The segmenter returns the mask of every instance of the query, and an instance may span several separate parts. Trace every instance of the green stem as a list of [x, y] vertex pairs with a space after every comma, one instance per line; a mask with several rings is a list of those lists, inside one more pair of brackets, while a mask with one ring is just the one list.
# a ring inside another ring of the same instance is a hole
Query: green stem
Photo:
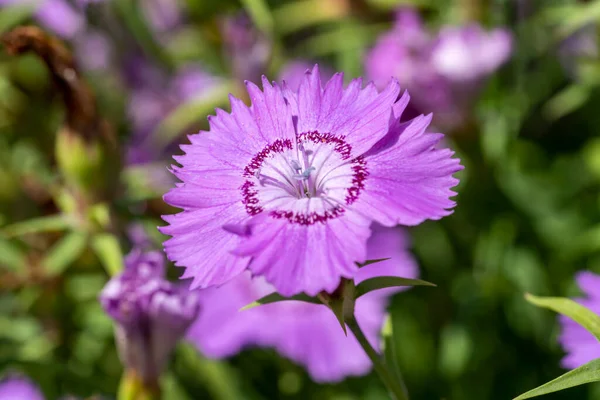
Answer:
[[161, 397], [160, 388], [158, 384], [145, 385], [143, 381], [132, 371], [124, 371], [118, 390], [117, 396], [117, 400], [159, 400]]
[[408, 400], [408, 395], [405, 390], [405, 386], [403, 382], [397, 379], [391, 371], [387, 367], [382, 357], [371, 345], [365, 336], [355, 319], [346, 320], [346, 322], [351, 331], [354, 335], [365, 352], [372, 362], [375, 370], [387, 388], [393, 400]]

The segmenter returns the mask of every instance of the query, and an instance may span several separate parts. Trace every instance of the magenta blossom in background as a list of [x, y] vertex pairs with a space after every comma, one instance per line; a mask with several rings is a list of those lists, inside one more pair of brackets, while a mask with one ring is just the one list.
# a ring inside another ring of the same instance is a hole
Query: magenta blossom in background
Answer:
[[0, 379], [0, 400], [44, 400], [44, 396], [37, 386], [27, 378], [20, 376], [10, 376]]
[[342, 277], [353, 278], [358, 268], [355, 263], [367, 260], [366, 242], [371, 234], [370, 225], [374, 221], [387, 226], [419, 224], [427, 219], [439, 219], [449, 214], [456, 203], [449, 198], [455, 194], [451, 189], [459, 182], [451, 175], [462, 168], [451, 150], [435, 148], [444, 135], [425, 133], [432, 116], [421, 116], [402, 124], [400, 118], [409, 101], [408, 93], [401, 96], [398, 82], [393, 79], [381, 94], [371, 83], [362, 89], [362, 79], [354, 79], [344, 90], [342, 73], [335, 74], [323, 88], [317, 66], [307, 72], [297, 92], [274, 84], [263, 78], [263, 92], [254, 83], [246, 83], [252, 107], [231, 96], [231, 115], [217, 108], [217, 115], [209, 117], [210, 131], [190, 136], [191, 144], [182, 146], [186, 154], [174, 157], [182, 166], [172, 166], [172, 171], [182, 182], [164, 196], [165, 202], [182, 209], [182, 213], [163, 217], [169, 224], [160, 230], [173, 237], [165, 242], [166, 254], [178, 265], [186, 268], [183, 278], [193, 278], [192, 289], [224, 284], [248, 268], [254, 275], [261, 275], [282, 294], [287, 296], [303, 292], [313, 296], [322, 291], [334, 292]]
[[512, 35], [505, 29], [484, 30], [479, 26], [474, 24], [458, 27], [444, 27], [434, 35], [423, 27], [419, 15], [411, 9], [402, 9], [397, 14], [395, 23], [392, 29], [380, 37], [374, 47], [365, 57], [365, 70], [368, 75], [381, 89], [392, 75], [413, 94], [414, 107], [422, 111], [432, 111], [435, 115], [434, 124], [451, 129], [458, 127], [465, 122], [484, 81], [504, 63], [508, 60], [512, 51]]
[[189, 292], [187, 286], [172, 283], [164, 279], [164, 267], [165, 261], [162, 253], [157, 251], [145, 252], [136, 247], [125, 259], [125, 271], [110, 280], [100, 294], [100, 301], [106, 313], [116, 322], [115, 335], [120, 358], [126, 369], [133, 370], [146, 384], [155, 383], [164, 368], [173, 349], [197, 316], [199, 309], [198, 296], [196, 292]]
[[31, 7], [34, 11], [34, 16], [41, 26], [66, 39], [72, 39], [85, 28], [86, 24], [85, 20], [80, 11], [66, 0], [0, 0], [0, 8], [8, 6], [14, 6]]
[[[371, 368], [371, 363], [350, 331], [346, 337], [332, 312], [326, 306], [292, 301], [266, 305], [243, 311], [238, 309], [275, 290], [261, 278], [252, 279], [249, 273], [244, 273], [222, 287], [207, 289], [199, 292], [203, 311], [188, 333], [187, 338], [197, 346], [204, 355], [217, 358], [230, 356], [249, 346], [274, 347], [279, 353], [304, 366], [316, 382], [338, 382], [347, 376], [365, 375]], [[375, 276], [396, 276], [416, 278], [418, 274], [418, 266], [407, 250], [408, 242], [405, 232], [395, 228], [385, 228], [375, 224], [367, 246], [367, 259], [392, 258], [386, 261], [364, 267], [356, 272], [354, 279], [356, 283]], [[393, 291], [370, 292], [356, 301], [356, 318], [374, 348], [379, 348], [379, 337], [389, 296]]]
[[253, 25], [252, 21], [248, 15], [244, 13], [237, 14], [224, 17], [221, 21], [220, 28], [223, 39], [225, 55], [228, 59], [232, 69], [232, 75], [240, 81], [249, 80], [253, 81], [257, 80], [266, 68], [271, 57], [272, 47], [272, 43], [270, 39]]
[[[576, 368], [593, 360], [600, 358], [600, 344], [594, 336], [580, 325], [568, 317], [561, 315], [559, 319], [562, 329], [559, 338], [559, 342], [567, 354], [561, 361], [561, 365], [565, 368], [571, 369]], [[587, 297], [575, 299], [579, 303], [600, 315], [600, 275], [585, 271], [577, 274], [576, 279], [579, 287]]]
[[[295, 91], [299, 89], [301, 83], [304, 79], [306, 72], [313, 68], [314, 64], [304, 60], [292, 60], [284, 65], [279, 72], [279, 80], [285, 83], [290, 90]], [[321, 81], [324, 82], [328, 81], [334, 73], [334, 71], [328, 68], [319, 67]]]
[[158, 144], [152, 141], [151, 134], [168, 114], [181, 104], [200, 99], [218, 85], [219, 80], [206, 72], [199, 65], [190, 65], [182, 67], [172, 77], [142, 59], [135, 59], [129, 67], [131, 78], [126, 71], [126, 80], [131, 86], [131, 93], [128, 106], [128, 113], [132, 125], [133, 135], [127, 147], [128, 153], [126, 159], [129, 164], [140, 164], [157, 161], [164, 157], [167, 143]]

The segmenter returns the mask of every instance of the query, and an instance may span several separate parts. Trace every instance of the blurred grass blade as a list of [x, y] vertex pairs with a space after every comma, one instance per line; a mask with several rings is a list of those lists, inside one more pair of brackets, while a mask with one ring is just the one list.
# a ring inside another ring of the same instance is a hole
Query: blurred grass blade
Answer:
[[217, 400], [245, 400], [252, 397], [247, 394], [248, 390], [240, 388], [240, 378], [237, 373], [237, 371], [224, 361], [213, 360], [203, 357], [192, 345], [181, 342], [176, 349], [176, 369], [177, 377], [192, 378], [195, 382], [200, 381], [210, 393], [210, 398]]
[[363, 263], [358, 263], [357, 261], [356, 265], [360, 268], [364, 267], [365, 266], [377, 263], [391, 259], [389, 258], [380, 258], [382, 259], [377, 259], [367, 260]]
[[11, 224], [0, 229], [0, 235], [7, 237], [11, 237], [34, 233], [63, 231], [71, 226], [70, 220], [65, 214], [58, 214], [56, 215], [44, 216], [23, 221]]
[[572, 319], [591, 333], [600, 341], [600, 316], [585, 307], [570, 299], [558, 297], [538, 297], [527, 293], [525, 297], [527, 301], [537, 306], [549, 309], [564, 315]]
[[368, 279], [357, 285], [356, 290], [356, 299], [369, 292], [381, 289], [387, 288], [411, 286], [429, 286], [434, 287], [437, 285], [426, 281], [415, 279], [402, 278], [398, 277], [385, 276], [383, 277], [379, 277]]
[[112, 277], [122, 271], [124, 267], [123, 256], [119, 242], [115, 235], [107, 233], [102, 233], [100, 234], [96, 234], [92, 239], [91, 244], [94, 251], [99, 258], [108, 274]]
[[26, 253], [16, 244], [10, 241], [0, 237], [0, 269], [7, 268], [12, 270], [17, 271], [21, 269], [25, 266], [26, 260]]
[[272, 34], [273, 30], [274, 23], [273, 18], [269, 9], [268, 5], [265, 0], [241, 0], [241, 1], [251, 18], [253, 22], [260, 30], [268, 35]]
[[600, 359], [596, 359], [553, 380], [547, 383], [529, 391], [512, 400], [523, 400], [559, 391], [584, 384], [593, 382], [600, 381]]
[[124, 24], [142, 48], [147, 54], [163, 63], [163, 65], [169, 68], [173, 68], [172, 61], [161, 45], [158, 44], [152, 31], [145, 20], [142, 10], [144, 0], [118, 0], [113, 3]]
[[382, 331], [382, 337], [383, 343], [381, 347], [384, 358], [386, 364], [394, 375], [396, 380], [402, 384], [405, 393], [408, 397], [408, 391], [404, 383], [404, 380], [402, 376], [398, 362], [398, 354], [395, 343], [392, 318], [391, 313], [386, 313], [385, 319]]
[[46, 270], [49, 276], [54, 276], [59, 275], [81, 255], [86, 248], [87, 240], [87, 235], [82, 232], [71, 232], [62, 238], [52, 247], [42, 261], [42, 264]]
[[274, 292], [265, 296], [241, 308], [240, 311], [246, 310], [262, 305], [274, 303], [284, 301], [302, 301], [315, 304], [322, 304], [320, 300], [316, 298], [311, 297], [305, 294], [301, 294], [290, 297], [285, 297], [276, 292]]
[[207, 116], [213, 112], [215, 108], [227, 104], [229, 93], [233, 90], [232, 85], [225, 84], [207, 92], [202, 98], [182, 104], [165, 117], [153, 132], [150, 137], [151, 143], [158, 148], [165, 147], [171, 143], [193, 124], [205, 120]]

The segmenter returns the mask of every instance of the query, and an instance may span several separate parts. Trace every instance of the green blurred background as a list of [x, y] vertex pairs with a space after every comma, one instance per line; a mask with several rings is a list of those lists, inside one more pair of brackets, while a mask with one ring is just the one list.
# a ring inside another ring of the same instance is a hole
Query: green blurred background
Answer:
[[[560, 43], [581, 28], [592, 26], [600, 20], [600, 1], [518, 0], [243, 0], [182, 1], [188, 22], [165, 42], [150, 33], [139, 2], [114, 0], [110, 11], [88, 12], [89, 23], [99, 31], [129, 36], [147, 59], [168, 71], [194, 60], [221, 79], [222, 90], [200, 101], [181, 104], [169, 111], [152, 132], [167, 141], [203, 127], [207, 116], [217, 106], [227, 107], [227, 92], [241, 93], [218, 27], [220, 18], [245, 9], [273, 45], [273, 54], [263, 71], [274, 78], [286, 60], [300, 58], [319, 62], [352, 77], [363, 74], [363, 57], [379, 35], [390, 28], [394, 9], [401, 5], [416, 5], [430, 28], [476, 20], [487, 27], [506, 26], [514, 32], [514, 52], [509, 62], [488, 80], [472, 113], [473, 124], [452, 133], [447, 139], [463, 161], [455, 213], [450, 217], [411, 228], [414, 252], [420, 263], [422, 278], [437, 284], [438, 288], [416, 288], [395, 297], [391, 308], [402, 367], [412, 399], [510, 399], [563, 373], [558, 363], [563, 354], [556, 342], [558, 328], [555, 315], [524, 302], [525, 291], [540, 295], [577, 296], [573, 275], [584, 268], [600, 273], [600, 62], [592, 56], [578, 61], [569, 71], [562, 67], [556, 51]], [[122, 371], [114, 346], [111, 322], [101, 309], [96, 296], [109, 277], [103, 267], [119, 257], [116, 237], [125, 253], [129, 247], [124, 228], [134, 221], [143, 224], [160, 245], [159, 216], [170, 211], [161, 200], [162, 192], [145, 179], [143, 168], [126, 166], [121, 173], [117, 190], [104, 206], [86, 211], [97, 226], [47, 218], [74, 209], [64, 191], [64, 178], [57, 167], [54, 142], [66, 111], [43, 63], [33, 55], [14, 57], [0, 52], [0, 373], [19, 370], [36, 380], [51, 400], [67, 393], [84, 397], [96, 394], [114, 395]], [[267, 350], [249, 350], [225, 362], [207, 361], [187, 344], [180, 344], [165, 379], [165, 399], [387, 399], [384, 388], [375, 375], [349, 379], [337, 385], [316, 385], [301, 368]], [[110, 69], [84, 72], [99, 101], [101, 112], [117, 130], [120, 143], [126, 143], [132, 131], [125, 112], [129, 91]], [[6, 31], [17, 25], [36, 22], [34, 13], [26, 7], [0, 8], [0, 30]], [[600, 399], [600, 385], [594, 384], [545, 397], [549, 399]], [[108, 234], [99, 229], [110, 213], [114, 225]]]

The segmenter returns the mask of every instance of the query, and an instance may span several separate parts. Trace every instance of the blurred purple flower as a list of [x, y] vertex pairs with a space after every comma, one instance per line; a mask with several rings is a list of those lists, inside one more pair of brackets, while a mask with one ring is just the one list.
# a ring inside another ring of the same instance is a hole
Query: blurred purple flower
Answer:
[[[128, 112], [132, 127], [133, 134], [127, 147], [127, 164], [142, 164], [162, 160], [166, 152], [166, 148], [153, 143], [151, 134], [158, 125], [170, 112], [183, 103], [199, 99], [206, 95], [209, 91], [218, 85], [219, 80], [196, 65], [189, 65], [182, 68], [172, 77], [150, 64], [141, 59], [134, 62], [128, 69], [132, 70], [133, 74], [126, 74], [126, 81], [130, 84], [131, 92], [128, 107]], [[135, 75], [130, 80], [129, 75]], [[164, 172], [167, 169], [160, 167]], [[172, 182], [168, 178], [166, 182]]]
[[85, 20], [80, 11], [66, 0], [0, 0], [0, 8], [7, 6], [22, 6], [31, 7], [34, 11], [34, 16], [40, 25], [65, 39], [72, 39], [85, 28], [86, 24]]
[[598, 28], [596, 24], [590, 24], [575, 32], [562, 42], [558, 49], [558, 54], [559, 60], [567, 73], [572, 79], [576, 79], [578, 74], [577, 68], [580, 61], [587, 59], [598, 59], [599, 54], [598, 43]]
[[[203, 311], [186, 337], [199, 348], [202, 353], [210, 357], [218, 358], [230, 356], [249, 346], [272, 347], [285, 356], [305, 367], [315, 381], [324, 382], [340, 381], [347, 376], [365, 375], [371, 368], [371, 363], [350, 331], [346, 337], [332, 312], [326, 306], [293, 301], [289, 301], [266, 305], [243, 311], [238, 309], [275, 290], [261, 278], [252, 279], [249, 273], [245, 273], [219, 288], [213, 288], [200, 291], [200, 299]], [[368, 242], [367, 259], [392, 258], [386, 261], [367, 266], [357, 271], [354, 277], [356, 283], [375, 276], [396, 276], [417, 278], [419, 268], [407, 249], [408, 241], [405, 233], [398, 229], [375, 226]], [[379, 337], [388, 297], [394, 291], [385, 290], [369, 293], [356, 301], [356, 318], [374, 348], [379, 348]]]
[[234, 77], [241, 81], [247, 80], [254, 81], [258, 80], [265, 70], [271, 57], [272, 44], [268, 37], [254, 26], [250, 18], [244, 13], [240, 13], [233, 16], [228, 16], [222, 19], [221, 26], [221, 31], [224, 43], [224, 48], [225, 54], [232, 66], [232, 73]]
[[111, 279], [100, 293], [100, 301], [105, 311], [116, 323], [115, 336], [120, 357], [126, 369], [131, 370], [147, 384], [155, 383], [165, 366], [174, 347], [197, 316], [199, 309], [199, 301], [197, 293], [188, 291], [187, 286], [172, 283], [164, 279], [164, 258], [161, 252], [144, 252], [136, 248], [125, 259], [125, 269], [122, 274]]
[[[567, 354], [562, 360], [561, 364], [564, 368], [571, 369], [578, 367], [600, 357], [600, 344], [594, 336], [580, 325], [568, 317], [562, 315], [558, 317], [561, 325], [561, 333], [558, 339], [561, 345]], [[600, 315], [600, 275], [585, 271], [577, 274], [576, 278], [577, 284], [587, 297], [574, 299], [579, 303]]]
[[182, 3], [177, 0], [145, 0], [143, 3], [142, 12], [154, 32], [158, 35], [171, 31], [180, 26], [183, 19]]
[[[301, 83], [305, 76], [306, 72], [311, 70], [315, 64], [304, 60], [292, 60], [283, 66], [279, 73], [279, 80], [284, 81], [289, 89], [296, 92], [299, 88]], [[319, 72], [321, 81], [324, 82], [328, 81], [334, 73], [334, 71], [326, 67], [320, 67]]]
[[20, 376], [9, 376], [0, 380], [0, 400], [44, 400], [43, 394], [35, 384], [27, 378]]
[[457, 27], [444, 27], [434, 36], [425, 30], [417, 13], [410, 9], [402, 9], [397, 13], [395, 23], [392, 30], [382, 35], [365, 59], [366, 75], [382, 88], [391, 76], [397, 77], [403, 87], [412, 92], [415, 107], [421, 112], [432, 112], [436, 115], [433, 123], [451, 129], [464, 123], [485, 79], [501, 66], [510, 56], [512, 48], [511, 34], [506, 29], [496, 29], [488, 32], [476, 25]]
[[186, 267], [185, 278], [194, 278], [192, 286], [204, 288], [225, 283], [247, 269], [266, 278], [282, 294], [287, 296], [302, 292], [312, 295], [337, 288], [342, 277], [353, 277], [357, 269], [355, 262], [364, 261], [371, 222], [376, 221], [387, 226], [416, 225], [427, 219], [439, 219], [450, 214], [456, 203], [449, 198], [455, 194], [451, 189], [459, 182], [451, 175], [462, 168], [451, 150], [435, 148], [444, 135], [426, 133], [431, 117], [420, 116], [406, 123], [399, 123], [402, 113], [409, 101], [408, 93], [401, 96], [398, 82], [394, 80], [379, 94], [373, 84], [362, 89], [362, 79], [355, 79], [344, 89], [342, 73], [336, 74], [322, 87], [318, 66], [307, 72], [297, 92], [274, 85], [264, 78], [262, 91], [254, 84], [246, 83], [252, 107], [231, 96], [231, 115], [217, 108], [217, 117], [209, 116], [210, 130], [190, 137], [191, 144], [182, 147], [186, 154], [174, 157], [183, 167], [173, 166], [172, 171], [182, 182], [163, 197], [167, 203], [184, 210], [180, 213], [163, 217], [169, 224], [160, 230], [173, 237], [165, 242], [166, 253], [177, 265]]

